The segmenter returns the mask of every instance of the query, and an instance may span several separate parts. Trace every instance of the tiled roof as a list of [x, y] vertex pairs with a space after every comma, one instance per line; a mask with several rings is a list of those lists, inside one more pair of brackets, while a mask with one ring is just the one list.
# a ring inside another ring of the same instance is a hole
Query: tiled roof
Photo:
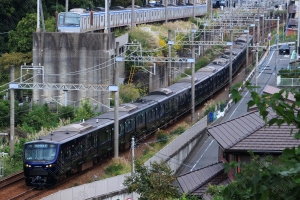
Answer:
[[191, 193], [198, 196], [202, 196], [206, 190], [207, 186], [208, 188], [208, 183], [214, 184], [218, 184], [222, 182], [228, 178], [227, 174], [224, 174], [223, 162], [219, 162], [203, 168], [184, 174], [177, 177], [177, 180], [183, 192], [187, 193]]
[[[270, 126], [266, 125], [261, 117], [257, 111], [239, 117], [229, 121], [222, 123], [210, 128], [207, 130], [208, 134], [212, 136], [219, 144], [225, 151], [247, 151], [251, 150], [257, 152], [270, 152], [275, 151], [279, 152], [288, 147], [295, 147], [300, 145], [300, 140], [293, 139], [293, 133], [291, 136], [290, 132], [292, 129], [296, 129], [296, 127], [292, 125], [288, 126], [287, 124], [284, 124], [279, 127], [276, 125]], [[269, 109], [269, 119], [274, 117], [275, 113]], [[293, 131], [294, 134], [297, 131]]]
[[[272, 94], [277, 93], [282, 89], [274, 87], [268, 85], [264, 88], [263, 92], [267, 94]], [[295, 102], [295, 99], [293, 94], [291, 93], [289, 93], [287, 99], [288, 101]], [[283, 94], [284, 98], [285, 96], [285, 91]]]

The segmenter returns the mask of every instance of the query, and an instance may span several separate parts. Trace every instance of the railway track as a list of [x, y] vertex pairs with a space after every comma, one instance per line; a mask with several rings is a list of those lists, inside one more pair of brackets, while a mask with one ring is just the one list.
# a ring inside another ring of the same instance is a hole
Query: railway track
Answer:
[[0, 180], [0, 190], [2, 190], [2, 189], [12, 185], [16, 183], [24, 180], [24, 176], [23, 171], [16, 173], [4, 179]]

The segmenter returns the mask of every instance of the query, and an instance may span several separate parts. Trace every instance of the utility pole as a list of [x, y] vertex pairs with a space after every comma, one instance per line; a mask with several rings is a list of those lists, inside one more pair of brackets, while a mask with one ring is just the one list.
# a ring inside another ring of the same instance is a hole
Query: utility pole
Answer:
[[[171, 30], [168, 30], [168, 55], [170, 59], [171, 57], [171, 46], [173, 41], [171, 41]], [[168, 64], [168, 86], [172, 85], [171, 84], [171, 60]]]
[[[132, 141], [131, 146], [132, 153], [131, 168], [131, 175], [133, 178], [134, 174], [134, 145], [135, 147], [134, 137], [132, 137]], [[131, 193], [131, 199], [133, 200], [133, 193]]]
[[38, 7], [40, 7], [40, 11], [42, 20], [42, 27], [43, 25], [42, 29], [43, 27], [43, 32], [46, 32], [44, 18], [43, 9], [42, 4], [42, 0], [37, 0], [40, 2], [40, 6]]
[[[279, 20], [280, 20], [278, 16], [277, 18], [277, 34], [276, 38], [277, 36], [276, 43], [276, 52], [275, 67], [275, 71], [274, 69], [275, 73], [275, 83], [277, 84], [276, 80], [277, 78], [277, 65], [278, 51], [279, 36]], [[298, 39], [298, 43], [299, 45], [299, 41]], [[298, 18], [299, 20], [299, 17]]]
[[230, 39], [231, 43], [230, 50], [230, 63], [229, 76], [230, 80], [229, 81], [229, 93], [231, 92], [232, 86], [232, 56], [233, 40], [232, 28], [231, 26], [230, 35]]
[[258, 22], [257, 33], [257, 42], [260, 43], [260, 19], [259, 8], [258, 10], [258, 14], [257, 12], [258, 17], [258, 21], [257, 19]]
[[[118, 111], [119, 103], [119, 90], [118, 90], [116, 91], [115, 92], [114, 114], [114, 146], [114, 158], [117, 159], [119, 158], [119, 115]], [[119, 84], [119, 73], [118, 62], [115, 62], [115, 79], [114, 81], [116, 86], [120, 85]], [[116, 56], [119, 56], [119, 42], [117, 42], [116, 45]]]
[[[298, 27], [297, 42], [297, 47], [296, 51], [298, 54], [299, 55], [300, 54], [299, 50], [300, 48], [299, 47], [300, 35], [299, 30], [300, 32], [300, 4], [298, 4]], [[287, 23], [288, 25], [288, 20]]]
[[65, 3], [65, 12], [68, 12], [68, 8], [69, 0], [66, 0]]
[[36, 32], [40, 32], [40, 2], [41, 1], [37, 0], [37, 25]]
[[[14, 130], [15, 122], [15, 107], [14, 109], [15, 97], [14, 88], [12, 87], [10, 87], [10, 155], [11, 157], [14, 153], [14, 136], [15, 128]], [[14, 75], [15, 72], [14, 67], [12, 64], [11, 66], [10, 76], [11, 80], [11, 86], [14, 81], [15, 78]]]
[[248, 45], [249, 37], [249, 28], [248, 26], [246, 31], [247, 35], [246, 40], [247, 40], [246, 45], [246, 64], [245, 77], [247, 76], [249, 63], [249, 57], [248, 59], [249, 53]]
[[[192, 65], [191, 72], [192, 70], [191, 75], [192, 73], [191, 82], [191, 95], [192, 99], [191, 104], [192, 102], [191, 109], [191, 119], [192, 123], [194, 122], [195, 106], [195, 62], [193, 62]], [[196, 31], [194, 27], [194, 25], [193, 23], [191, 27], [192, 31], [191, 41], [193, 44], [194, 40], [194, 34]], [[195, 45], [192, 45], [192, 58], [195, 59]]]
[[135, 19], [134, 10], [134, 6], [135, 2], [136, 1], [132, 0], [132, 4], [131, 15], [131, 31], [135, 30], [134, 29], [134, 23]]
[[168, 5], [167, 0], [165, 0], [165, 23], [169, 22], [168, 21], [167, 16], [168, 12], [167, 14], [168, 8], [168, 7], [167, 3]]
[[108, 29], [108, 22], [109, 18], [108, 20], [109, 10], [108, 6], [109, 8], [108, 1], [109, 0], [105, 0], [105, 24], [104, 33], [108, 33], [109, 32]]
[[193, 0], [193, 19], [195, 19], [195, 1], [197, 0]]
[[259, 43], [256, 43], [256, 58], [255, 73], [255, 82], [256, 91], [257, 93], [257, 88], [258, 84], [257, 86], [258, 72], [258, 51]]
[[264, 45], [265, 43], [265, 29], [264, 25], [265, 27], [264, 22], [264, 14], [261, 15], [263, 19], [262, 20], [262, 41]]
[[260, 18], [258, 17], [259, 18], [255, 20], [258, 22], [257, 31], [257, 38], [256, 42], [259, 43], [260, 41]]

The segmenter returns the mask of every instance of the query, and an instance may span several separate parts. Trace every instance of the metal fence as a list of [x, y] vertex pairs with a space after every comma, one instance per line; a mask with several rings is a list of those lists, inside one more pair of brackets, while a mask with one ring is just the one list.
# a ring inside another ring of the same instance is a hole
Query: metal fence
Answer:
[[293, 87], [296, 86], [300, 86], [300, 78], [281, 78], [279, 75], [277, 78], [277, 86], [289, 86]]

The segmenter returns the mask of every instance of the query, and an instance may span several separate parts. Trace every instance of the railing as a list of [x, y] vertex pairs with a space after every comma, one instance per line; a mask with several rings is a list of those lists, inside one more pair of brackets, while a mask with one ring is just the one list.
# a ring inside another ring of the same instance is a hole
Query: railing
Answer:
[[277, 86], [289, 86], [293, 87], [296, 86], [300, 86], [300, 78], [281, 78], [279, 75], [277, 78]]

